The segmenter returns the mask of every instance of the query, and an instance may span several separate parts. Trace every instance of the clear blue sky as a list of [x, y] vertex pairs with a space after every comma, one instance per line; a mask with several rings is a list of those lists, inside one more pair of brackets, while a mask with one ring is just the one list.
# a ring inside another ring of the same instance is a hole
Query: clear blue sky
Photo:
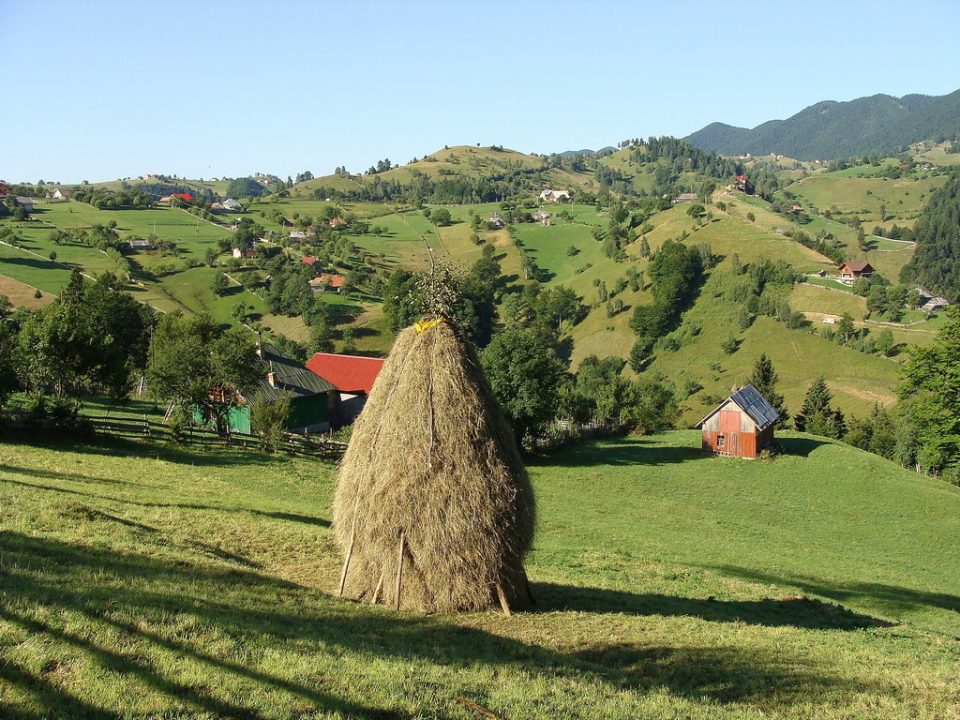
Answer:
[[769, 119], [784, 118], [821, 99], [847, 100], [870, 94], [945, 94], [960, 88], [960, 1], [871, 2], [416, 2], [128, 2], [0, 0], [0, 67], [4, 68], [0, 177], [9, 181], [97, 181], [157, 172], [189, 177], [238, 176], [263, 171], [285, 176], [306, 170], [325, 175], [341, 164], [358, 173], [384, 157], [401, 164], [449, 144], [494, 144], [540, 153], [611, 145], [624, 138], [668, 134], [682, 137], [715, 120], [750, 127]]

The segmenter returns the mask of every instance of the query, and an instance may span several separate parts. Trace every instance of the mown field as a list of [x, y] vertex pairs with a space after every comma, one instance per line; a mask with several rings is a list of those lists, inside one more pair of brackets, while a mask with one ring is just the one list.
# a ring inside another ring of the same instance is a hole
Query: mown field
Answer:
[[796, 434], [781, 441], [786, 453], [774, 461], [741, 461], [700, 457], [698, 432], [680, 431], [653, 438], [607, 440], [537, 459], [531, 467], [539, 504], [538, 536], [527, 566], [539, 604], [506, 618], [495, 611], [450, 617], [404, 614], [334, 598], [340, 562], [329, 527], [334, 467], [324, 463], [227, 452], [208, 454], [143, 445], [61, 446], [0, 443], [0, 715], [8, 717], [491, 718], [952, 718], [960, 712], [960, 558], [952, 551], [960, 524], [960, 491], [841, 444]]

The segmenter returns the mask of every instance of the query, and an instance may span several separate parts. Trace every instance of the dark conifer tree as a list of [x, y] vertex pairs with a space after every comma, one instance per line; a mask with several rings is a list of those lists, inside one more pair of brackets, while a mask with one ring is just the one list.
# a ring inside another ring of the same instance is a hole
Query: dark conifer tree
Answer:
[[845, 419], [841, 411], [832, 408], [831, 404], [833, 397], [827, 386], [823, 376], [817, 376], [808, 390], [800, 413], [794, 417], [795, 428], [801, 431], [832, 438], [841, 439], [846, 431]]
[[785, 404], [783, 395], [776, 392], [776, 387], [778, 376], [769, 357], [763, 352], [758, 358], [754, 366], [750, 382], [765, 399], [781, 414], [776, 424], [777, 427], [785, 427], [790, 418]]

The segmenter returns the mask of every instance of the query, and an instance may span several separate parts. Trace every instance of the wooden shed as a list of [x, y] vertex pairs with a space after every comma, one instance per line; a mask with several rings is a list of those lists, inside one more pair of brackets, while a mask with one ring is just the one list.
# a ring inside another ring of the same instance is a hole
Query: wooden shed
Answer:
[[722, 455], [753, 459], [765, 448], [774, 442], [774, 425], [780, 416], [776, 409], [750, 384], [732, 392], [730, 397], [715, 408], [695, 426], [702, 429], [702, 451]]

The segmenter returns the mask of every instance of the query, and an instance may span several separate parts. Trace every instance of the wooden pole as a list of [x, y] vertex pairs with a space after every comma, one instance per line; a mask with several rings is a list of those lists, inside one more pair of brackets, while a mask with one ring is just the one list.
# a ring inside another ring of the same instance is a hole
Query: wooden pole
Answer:
[[347, 553], [342, 570], [338, 592], [338, 597], [342, 597], [345, 586], [346, 578], [354, 547], [356, 523], [354, 522], [351, 533], [351, 537]]
[[374, 605], [378, 603], [382, 591], [384, 580], [384, 573], [385, 572], [381, 571], [378, 583], [373, 594], [371, 602]]
[[528, 598], [531, 604], [536, 605], [537, 603], [532, 591], [532, 587], [531, 586], [524, 568], [521, 567], [521, 571]]
[[502, 610], [505, 616], [511, 617], [511, 613], [507, 599], [502, 586], [499, 582], [496, 585], [496, 590]]
[[405, 544], [405, 532], [402, 528], [400, 536], [398, 559], [398, 565], [395, 586], [395, 608], [398, 612], [400, 609], [400, 596], [402, 576], [403, 563]]

